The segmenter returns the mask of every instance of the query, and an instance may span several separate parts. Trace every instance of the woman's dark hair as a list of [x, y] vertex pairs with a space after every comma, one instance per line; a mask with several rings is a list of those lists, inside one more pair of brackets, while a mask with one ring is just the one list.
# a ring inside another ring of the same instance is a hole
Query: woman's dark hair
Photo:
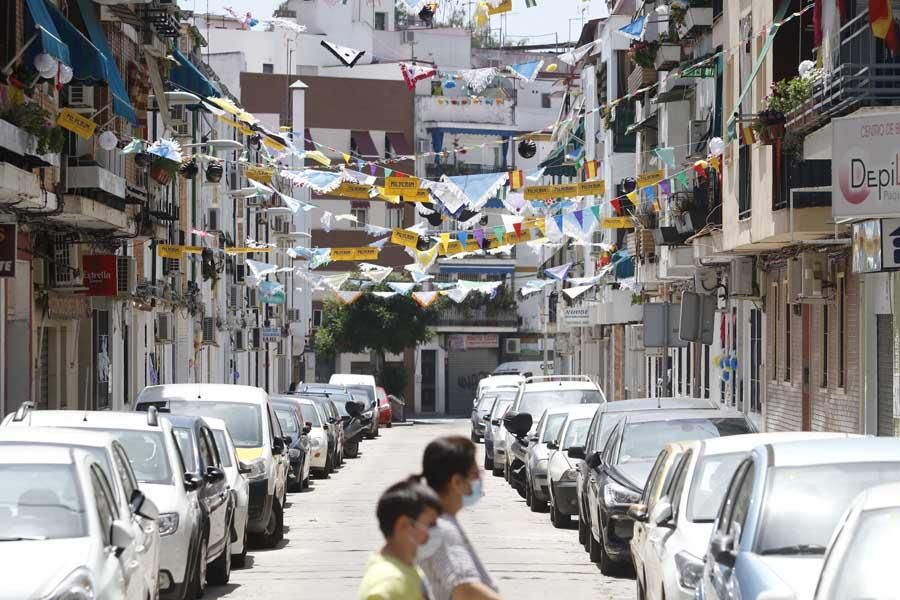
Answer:
[[386, 539], [392, 535], [397, 521], [401, 516], [406, 516], [414, 520], [418, 519], [427, 507], [433, 508], [439, 515], [443, 512], [440, 500], [432, 490], [418, 481], [418, 478], [412, 477], [389, 487], [378, 500], [376, 511], [379, 527]]
[[428, 444], [424, 452], [422, 476], [430, 487], [439, 493], [444, 491], [453, 476], [458, 474], [467, 477], [472, 467], [476, 464], [476, 446], [470, 439], [460, 436], [447, 436], [435, 440]]

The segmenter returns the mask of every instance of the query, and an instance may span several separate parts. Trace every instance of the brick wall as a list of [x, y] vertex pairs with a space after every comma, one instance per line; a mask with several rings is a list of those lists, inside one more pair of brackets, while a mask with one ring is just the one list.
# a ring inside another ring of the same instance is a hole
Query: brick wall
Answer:
[[[838, 431], [854, 433], [861, 432], [860, 414], [861, 404], [859, 349], [859, 280], [846, 269], [847, 274], [834, 293], [843, 292], [845, 313], [843, 385], [840, 380], [840, 300], [828, 305], [828, 334], [826, 347], [824, 316], [826, 308], [822, 305], [807, 305], [799, 311], [792, 309], [788, 317], [791, 321], [790, 376], [786, 382], [787, 354], [785, 347], [785, 272], [783, 266], [767, 271], [767, 320], [766, 351], [770, 358], [767, 376], [766, 421], [765, 426], [768, 431], [803, 430], [803, 310], [809, 310], [809, 366], [810, 428], [814, 431]], [[838, 273], [843, 270], [843, 260], [836, 264]], [[777, 298], [772, 283], [777, 283]], [[824, 361], [828, 361], [826, 378]]]

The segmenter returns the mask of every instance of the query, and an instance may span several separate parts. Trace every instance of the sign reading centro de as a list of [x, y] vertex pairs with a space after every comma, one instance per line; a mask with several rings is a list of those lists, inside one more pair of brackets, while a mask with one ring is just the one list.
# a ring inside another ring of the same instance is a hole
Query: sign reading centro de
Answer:
[[866, 116], [838, 118], [832, 121], [832, 205], [834, 217], [900, 216], [900, 112], [871, 114]]

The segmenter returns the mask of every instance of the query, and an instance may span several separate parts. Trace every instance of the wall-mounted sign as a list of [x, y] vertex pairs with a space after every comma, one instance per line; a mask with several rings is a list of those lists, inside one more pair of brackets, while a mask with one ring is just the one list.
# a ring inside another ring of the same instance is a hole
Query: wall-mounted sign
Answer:
[[0, 224], [0, 278], [8, 278], [15, 277], [17, 246], [17, 231], [15, 222], [6, 224]]
[[900, 113], [895, 112], [832, 119], [832, 210], [834, 218], [861, 217], [900, 216], [900, 154], [897, 150], [900, 145]]
[[386, 195], [400, 196], [407, 195], [415, 195], [420, 187], [420, 183], [419, 179], [411, 177], [388, 177], [385, 181], [384, 191]]
[[65, 108], [60, 111], [57, 121], [57, 124], [65, 129], [73, 132], [80, 137], [87, 139], [92, 138], [97, 126], [95, 122], [70, 108]]
[[275, 343], [281, 340], [281, 329], [277, 327], [261, 327], [260, 330], [261, 336], [263, 343]]
[[495, 334], [470, 334], [466, 335], [451, 335], [449, 341], [450, 349], [455, 350], [460, 350], [486, 348], [499, 348], [499, 335]]
[[50, 319], [63, 320], [70, 320], [85, 319], [90, 317], [90, 307], [88, 298], [82, 295], [68, 294], [64, 294], [48, 292], [48, 315]]
[[563, 322], [572, 327], [586, 327], [590, 326], [590, 307], [566, 307], [563, 312]]
[[88, 296], [113, 296], [117, 294], [116, 255], [87, 255], [82, 257], [82, 276], [83, 282], [88, 291]]

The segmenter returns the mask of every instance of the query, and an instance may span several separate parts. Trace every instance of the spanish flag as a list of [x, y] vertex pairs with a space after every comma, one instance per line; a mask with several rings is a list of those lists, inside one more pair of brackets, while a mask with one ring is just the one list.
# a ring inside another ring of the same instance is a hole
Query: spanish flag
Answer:
[[891, 0], [869, 0], [869, 18], [872, 31], [874, 36], [883, 40], [887, 37], [890, 31], [893, 20], [892, 13]]
[[509, 184], [511, 189], [518, 189], [522, 187], [524, 183], [523, 172], [520, 170], [514, 170], [509, 172]]
[[598, 165], [596, 160], [590, 160], [585, 162], [584, 168], [585, 180], [591, 180], [596, 178], [598, 174]]
[[748, 126], [741, 127], [742, 138], [745, 145], [751, 145], [755, 143], [756, 139], [755, 133], [752, 127]]

